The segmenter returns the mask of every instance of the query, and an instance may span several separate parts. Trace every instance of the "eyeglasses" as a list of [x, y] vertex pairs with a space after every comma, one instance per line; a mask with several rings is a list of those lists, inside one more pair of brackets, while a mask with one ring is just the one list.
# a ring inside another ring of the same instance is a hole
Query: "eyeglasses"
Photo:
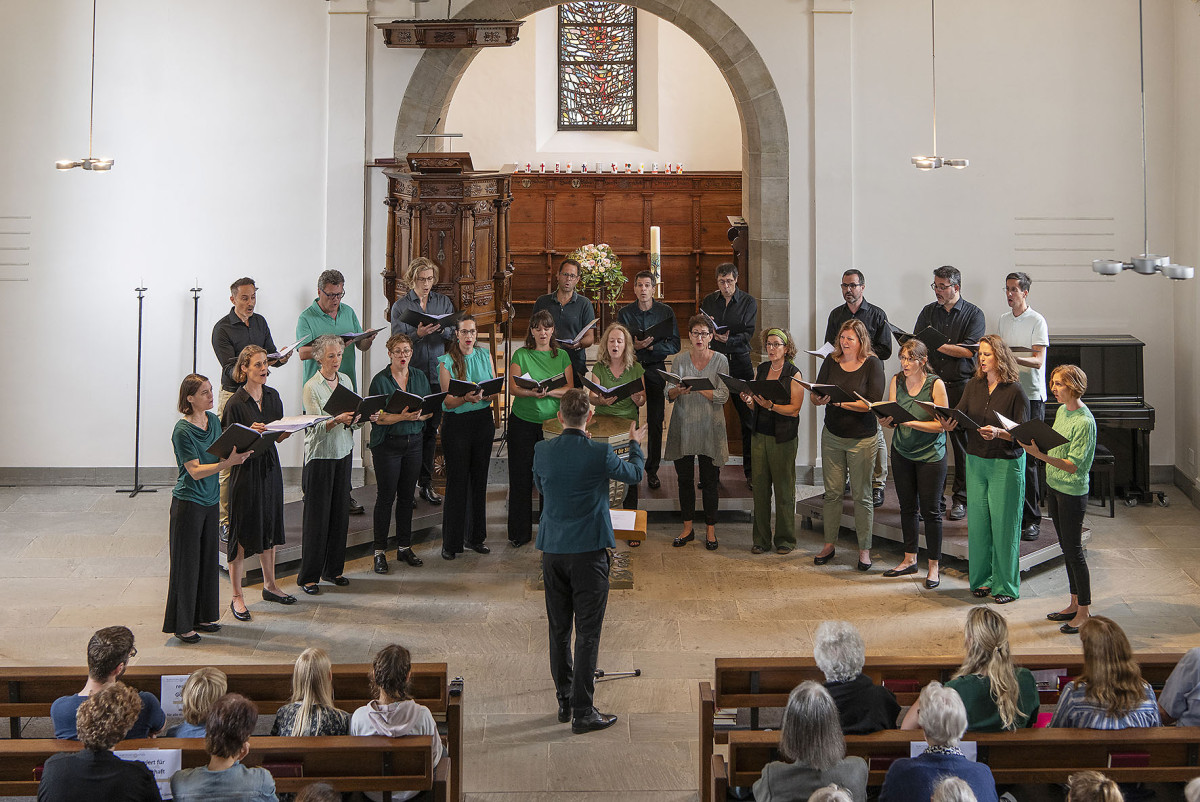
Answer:
[[781, 348], [785, 347], [785, 344], [781, 342], [771, 342], [769, 341], [765, 344], [767, 348]]
[[138, 653], [136, 647], [131, 649], [131, 650], [127, 658], [127, 661], [131, 660], [136, 657]]
[[399, 357], [410, 357], [413, 353], [413, 349], [406, 349], [402, 350], [394, 350], [389, 352], [391, 355]]
[[689, 336], [696, 337], [707, 337], [712, 336], [711, 332], [707, 330], [702, 330], [698, 331], [691, 331]]
[[864, 285], [860, 283], [843, 283], [840, 285], [843, 290], [856, 288]]
[[935, 282], [930, 284], [931, 288], [937, 291], [947, 291], [955, 287], [957, 285], [940, 285]]
[[345, 292], [333, 293], [329, 293], [322, 290], [321, 293], [327, 297], [331, 299], [339, 299], [339, 300], [345, 296]]
[[899, 357], [900, 362], [913, 363], [918, 363], [922, 361], [921, 358], [919, 358], [908, 356], [903, 356], [903, 355]]

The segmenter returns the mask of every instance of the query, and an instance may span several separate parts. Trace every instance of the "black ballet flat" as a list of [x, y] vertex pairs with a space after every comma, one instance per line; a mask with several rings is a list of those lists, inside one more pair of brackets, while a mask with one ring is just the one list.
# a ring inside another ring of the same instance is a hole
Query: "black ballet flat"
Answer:
[[890, 569], [882, 573], [882, 576], [887, 578], [911, 575], [917, 573], [917, 566], [913, 564], [901, 569]]
[[284, 605], [290, 605], [296, 603], [296, 597], [286, 594], [276, 594], [264, 589], [262, 595], [263, 600]]
[[685, 536], [673, 538], [672, 547], [681, 547], [691, 542], [695, 539], [694, 529]]
[[1069, 621], [1075, 619], [1075, 614], [1073, 613], [1052, 612], [1052, 613], [1046, 615], [1046, 619], [1051, 621], [1060, 622]]
[[857, 569], [860, 571], [865, 572], [869, 570], [873, 565], [873, 563], [865, 563], [860, 560], [857, 563]]
[[201, 642], [201, 636], [196, 633], [190, 635], [186, 635], [175, 632], [174, 637], [183, 643], [188, 644], [195, 644]]
[[836, 550], [832, 549], [827, 555], [814, 557], [813, 560], [814, 564], [819, 566], [827, 564], [836, 554]]
[[201, 623], [195, 625], [194, 629], [198, 632], [213, 633], [220, 631], [221, 625], [217, 623]]
[[925, 588], [929, 589], [933, 589], [937, 588], [940, 584], [940, 579], [936, 580], [931, 580], [927, 578], [924, 582]]
[[350, 580], [343, 575], [337, 575], [339, 576], [331, 577], [327, 576], [323, 577], [324, 581], [328, 582], [340, 587], [348, 586], [350, 584]]
[[1064, 623], [1060, 626], [1059, 630], [1061, 633], [1071, 635], [1079, 633], [1079, 627], [1072, 626], [1070, 623]]
[[318, 584], [314, 583], [310, 585], [301, 585], [300, 587], [302, 591], [306, 594], [311, 595], [320, 595], [320, 588]]
[[718, 541], [715, 539], [711, 540], [706, 540], [705, 545], [706, 549], [710, 551], [714, 551], [718, 549]]
[[237, 620], [247, 622], [252, 620], [251, 612], [247, 609], [242, 612], [237, 611], [232, 600], [230, 606], [230, 611]]

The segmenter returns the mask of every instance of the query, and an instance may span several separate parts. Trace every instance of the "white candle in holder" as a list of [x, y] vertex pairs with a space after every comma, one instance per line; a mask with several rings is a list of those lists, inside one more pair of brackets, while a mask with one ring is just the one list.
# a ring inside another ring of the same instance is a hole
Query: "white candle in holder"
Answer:
[[655, 291], [656, 297], [661, 299], [663, 296], [663, 289], [661, 271], [661, 231], [659, 226], [650, 226], [650, 241], [649, 264], [651, 272], [655, 274]]

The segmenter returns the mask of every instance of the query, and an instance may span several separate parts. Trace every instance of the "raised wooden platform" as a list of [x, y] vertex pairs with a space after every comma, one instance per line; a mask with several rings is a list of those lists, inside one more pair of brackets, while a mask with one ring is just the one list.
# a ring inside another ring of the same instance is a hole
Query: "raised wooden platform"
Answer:
[[[719, 469], [719, 511], [751, 512], [753, 508], [753, 494], [743, 472], [740, 460], [738, 464], [729, 463]], [[658, 474], [661, 485], [657, 490], [651, 490], [644, 479], [639, 488], [639, 508], [653, 512], [669, 511], [678, 512], [680, 508], [678, 497], [678, 479], [673, 465], [665, 461], [660, 467]], [[696, 506], [698, 513], [702, 508], [702, 491], [697, 488], [696, 495]]]

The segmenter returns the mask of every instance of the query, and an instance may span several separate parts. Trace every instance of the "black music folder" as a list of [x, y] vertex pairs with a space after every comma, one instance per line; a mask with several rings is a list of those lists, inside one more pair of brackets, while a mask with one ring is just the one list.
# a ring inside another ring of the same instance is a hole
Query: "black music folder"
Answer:
[[714, 329], [714, 333], [719, 334], [726, 332], [728, 330], [728, 326], [723, 326], [717, 323], [717, 321], [709, 314], [702, 309], [701, 312], [710, 322]]
[[658, 370], [664, 377], [668, 383], [685, 387], [695, 390], [714, 390], [715, 388], [710, 379], [702, 376], [698, 377], [689, 377], [685, 378], [673, 373], [662, 370]]
[[1017, 443], [1028, 445], [1035, 441], [1038, 449], [1045, 453], [1058, 446], [1066, 444], [1070, 441], [1044, 421], [1033, 419], [1019, 424], [996, 412], [995, 414], [1001, 425], [1012, 437]]
[[594, 318], [589, 322], [573, 337], [568, 339], [556, 338], [556, 342], [560, 343], [565, 348], [574, 350], [579, 348], [581, 339], [587, 334], [598, 321], [598, 318]]
[[583, 386], [599, 395], [615, 400], [619, 400], [630, 397], [631, 395], [644, 389], [644, 383], [641, 377], [617, 386], [610, 388], [584, 377], [581, 379]]
[[535, 380], [527, 373], [514, 378], [514, 382], [517, 386], [530, 390], [539, 391], [543, 389], [547, 391], [551, 391], [567, 385], [567, 381], [564, 372], [550, 378], [540, 381]]
[[975, 430], [986, 424], [981, 424], [975, 421], [962, 411], [949, 407], [938, 406], [930, 402], [918, 401], [917, 403], [937, 417], [948, 420], [954, 420], [958, 422], [958, 427], [967, 430]]
[[428, 314], [413, 308], [408, 308], [400, 318], [400, 322], [416, 328], [422, 325], [437, 325], [441, 328], [446, 328], [454, 325], [460, 320], [464, 313], [462, 311], [437, 315]]
[[898, 425], [904, 423], [919, 420], [913, 415], [898, 402], [883, 401], [870, 403], [871, 411], [879, 418], [889, 417], [894, 425]]
[[673, 316], [669, 316], [646, 328], [634, 332], [634, 338], [637, 340], [643, 340], [649, 337], [653, 337], [656, 341], [670, 337], [673, 332], [673, 326], [674, 320]]
[[449, 383], [448, 394], [457, 397], [463, 397], [481, 390], [485, 397], [497, 394], [502, 391], [506, 376], [501, 375], [478, 383], [451, 378]]
[[444, 392], [433, 393], [427, 396], [421, 396], [397, 389], [389, 396], [383, 411], [392, 414], [398, 414], [419, 409], [421, 416], [431, 415], [441, 408], [442, 404], [448, 393]]
[[387, 402], [388, 396], [383, 394], [362, 398], [352, 391], [339, 384], [332, 392], [330, 397], [322, 408], [324, 412], [335, 417], [346, 412], [355, 412], [355, 422], [360, 422], [367, 419], [376, 412], [382, 410]]
[[718, 372], [718, 376], [732, 392], [739, 394], [744, 392], [760, 396], [776, 404], [790, 404], [790, 383], [782, 379], [770, 380], [743, 380]]
[[220, 459], [226, 459], [235, 448], [240, 452], [250, 451], [255, 454], [259, 453], [279, 439], [285, 433], [281, 431], [269, 431], [261, 434], [253, 429], [242, 424], [235, 423], [224, 430], [215, 442], [207, 449], [208, 453]]
[[387, 327], [380, 327], [378, 328], [369, 330], [362, 332], [347, 333], [338, 335], [343, 339], [344, 346], [350, 346], [368, 338], [381, 331]]
[[817, 395], [826, 396], [834, 403], [847, 403], [856, 402], [860, 400], [859, 398], [836, 385], [826, 384], [816, 384], [807, 382], [794, 376], [793, 380], [799, 383], [808, 390]]

